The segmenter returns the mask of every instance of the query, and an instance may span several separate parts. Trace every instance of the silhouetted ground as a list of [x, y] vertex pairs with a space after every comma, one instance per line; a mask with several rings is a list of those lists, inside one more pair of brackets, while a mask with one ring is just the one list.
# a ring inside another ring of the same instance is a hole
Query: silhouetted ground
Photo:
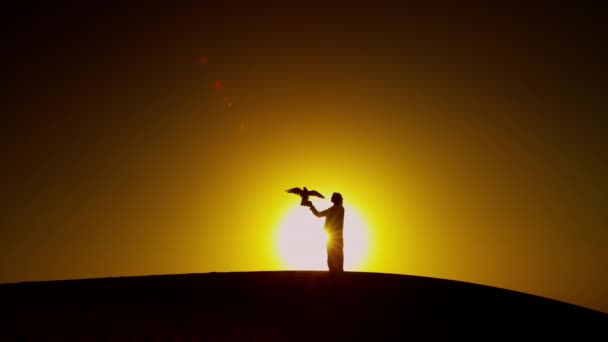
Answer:
[[489, 338], [517, 335], [577, 336], [608, 336], [608, 314], [557, 301], [512, 291], [467, 283], [423, 277], [372, 273], [346, 273], [334, 277], [325, 272], [286, 271], [277, 272], [217, 273], [109, 278], [5, 284], [0, 285], [0, 340], [157, 341], [245, 340], [345, 340], [360, 339], [371, 340], [422, 337], [477, 336]]

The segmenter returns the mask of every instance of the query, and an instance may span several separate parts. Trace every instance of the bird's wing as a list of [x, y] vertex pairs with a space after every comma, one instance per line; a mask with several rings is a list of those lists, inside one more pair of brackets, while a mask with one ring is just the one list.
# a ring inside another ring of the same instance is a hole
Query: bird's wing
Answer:
[[311, 196], [317, 196], [321, 198], [324, 198], [324, 196], [318, 192], [314, 190], [310, 191], [307, 193]]
[[296, 187], [294, 188], [293, 188], [286, 190], [286, 192], [291, 193], [298, 194], [296, 195], [301, 195], [303, 191], [302, 189]]

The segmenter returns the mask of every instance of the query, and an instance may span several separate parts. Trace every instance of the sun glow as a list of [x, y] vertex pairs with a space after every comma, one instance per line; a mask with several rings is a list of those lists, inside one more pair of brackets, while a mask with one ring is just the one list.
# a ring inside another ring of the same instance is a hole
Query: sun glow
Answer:
[[[311, 213], [309, 207], [298, 206], [290, 209], [281, 221], [276, 238], [276, 246], [280, 260], [284, 267], [297, 270], [327, 270], [326, 249], [327, 235], [323, 228], [325, 218], [318, 218]], [[344, 239], [344, 271], [355, 271], [361, 266], [368, 254], [369, 240], [365, 225], [360, 216], [349, 206], [345, 204]], [[332, 203], [315, 202], [315, 206], [320, 211], [330, 207]]]

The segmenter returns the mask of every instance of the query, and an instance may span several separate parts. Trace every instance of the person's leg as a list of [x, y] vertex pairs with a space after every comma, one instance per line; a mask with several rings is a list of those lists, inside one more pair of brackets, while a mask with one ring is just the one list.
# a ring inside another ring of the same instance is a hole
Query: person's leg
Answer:
[[333, 241], [329, 240], [327, 246], [327, 261], [329, 270], [333, 272], [343, 272], [343, 245], [342, 241]]
[[328, 268], [330, 272], [334, 270], [334, 257], [331, 243], [328, 240], [327, 247], [327, 262]]
[[336, 271], [343, 272], [343, 264], [344, 260], [343, 247], [343, 241], [339, 240], [341, 241], [336, 241], [334, 248], [335, 250], [335, 267]]

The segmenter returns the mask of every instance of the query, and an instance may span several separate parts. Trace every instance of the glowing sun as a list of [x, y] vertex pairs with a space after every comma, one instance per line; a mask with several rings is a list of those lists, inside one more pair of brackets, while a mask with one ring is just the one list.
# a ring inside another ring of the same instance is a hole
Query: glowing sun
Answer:
[[[276, 247], [281, 261], [286, 268], [297, 270], [328, 270], [326, 249], [327, 235], [323, 228], [325, 217], [318, 218], [312, 214], [309, 208], [298, 205], [287, 212], [280, 224], [276, 238]], [[349, 206], [345, 205], [345, 214], [343, 235], [344, 239], [344, 271], [355, 271], [362, 263], [367, 255], [369, 246], [368, 236], [364, 222], [358, 214]], [[314, 203], [319, 212], [333, 205], [329, 201]]]

